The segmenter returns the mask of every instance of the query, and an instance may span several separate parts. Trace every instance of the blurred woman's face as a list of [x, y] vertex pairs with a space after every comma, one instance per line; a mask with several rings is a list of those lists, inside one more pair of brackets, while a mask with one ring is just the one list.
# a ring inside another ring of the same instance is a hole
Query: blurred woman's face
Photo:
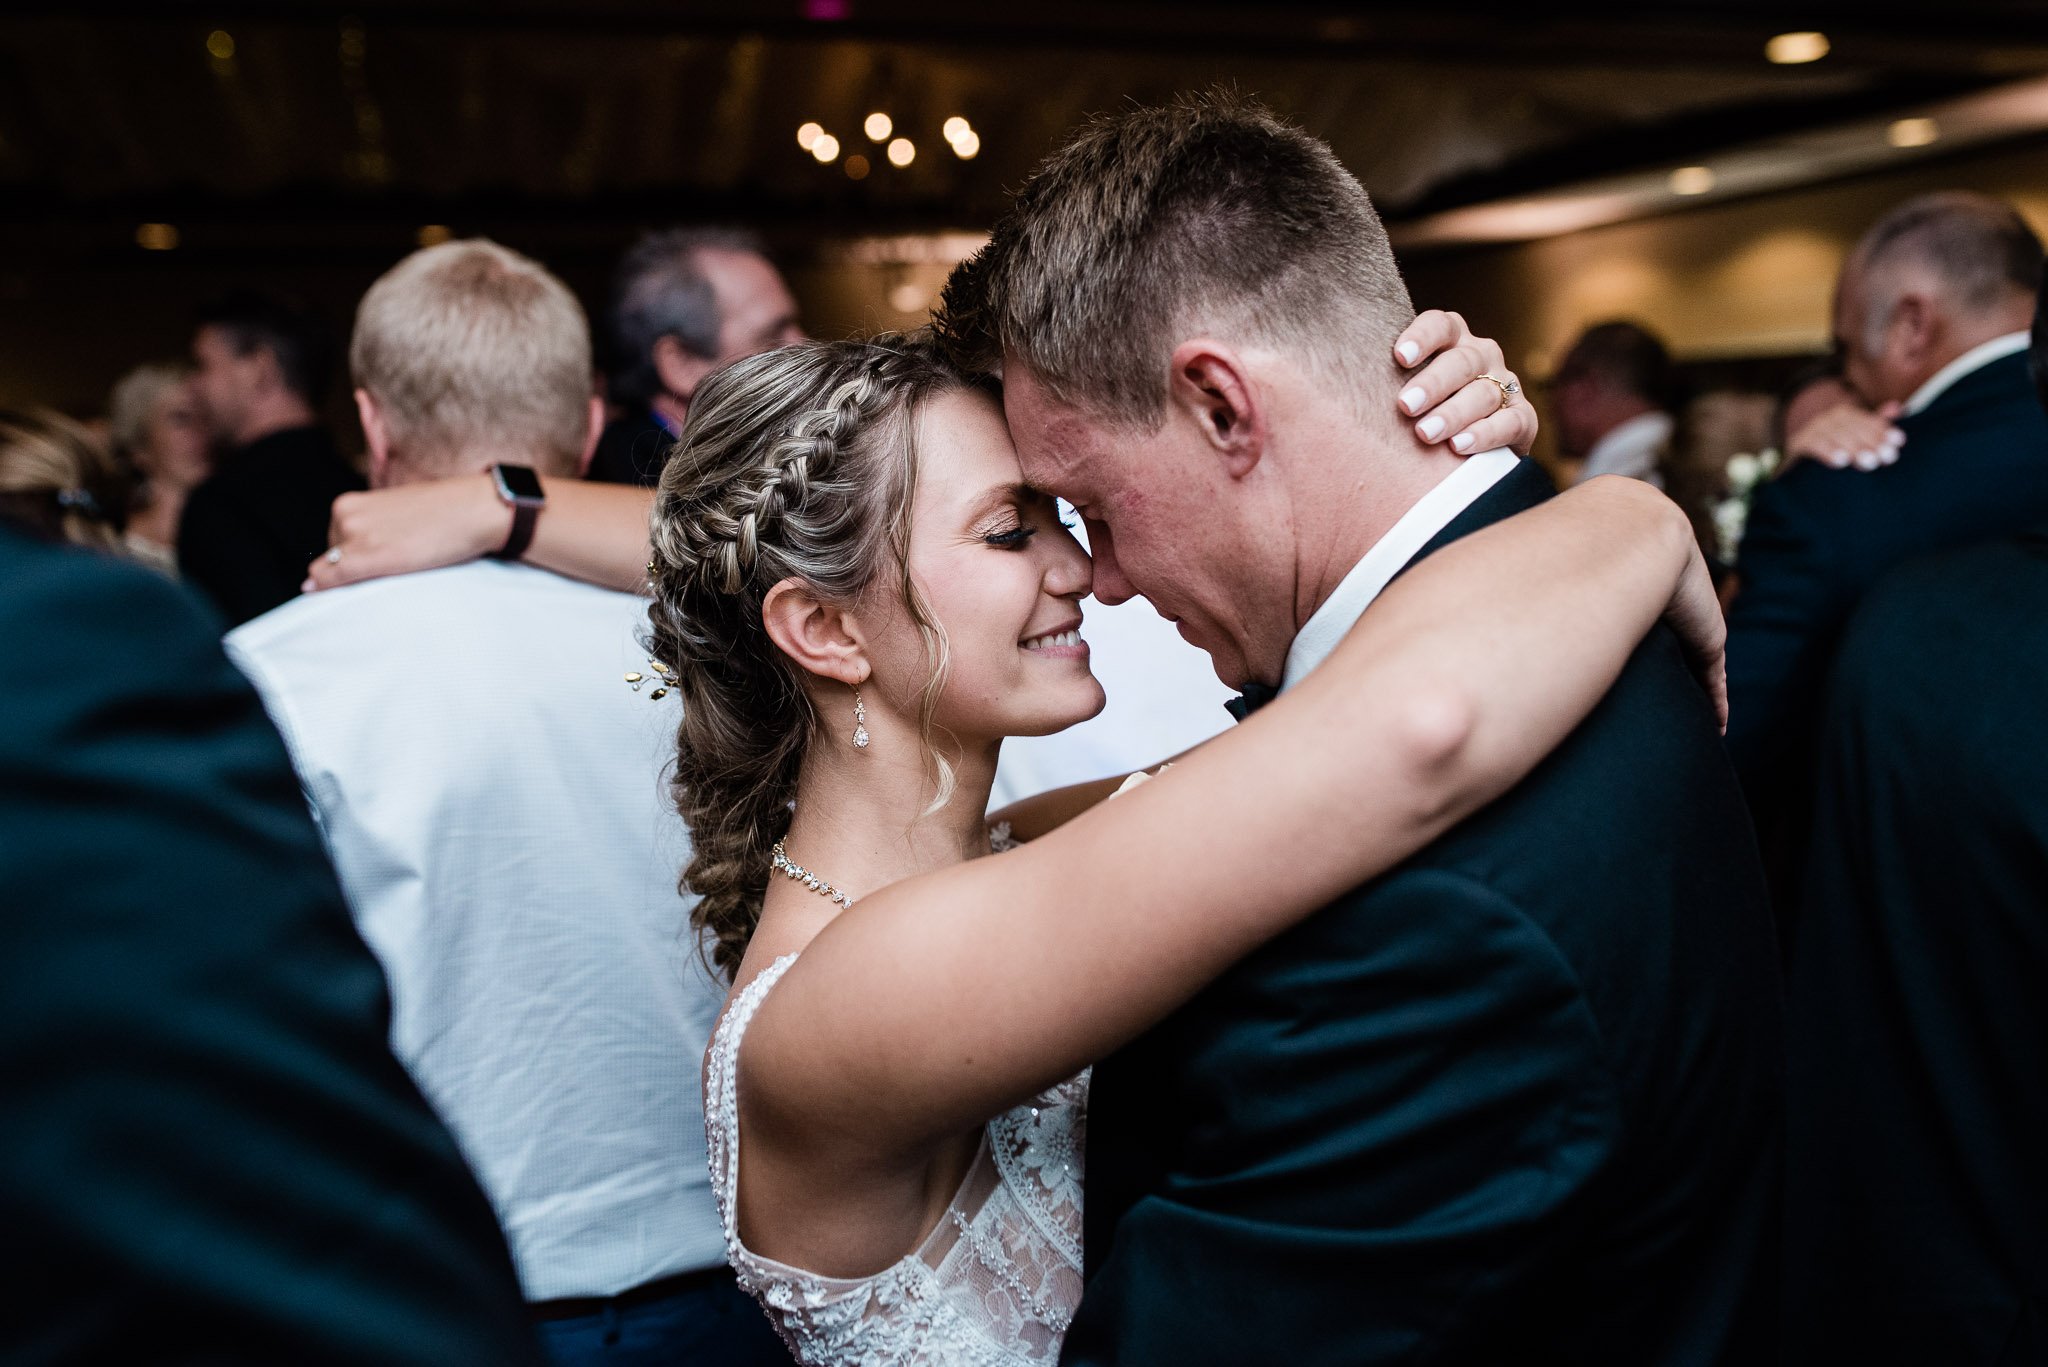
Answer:
[[212, 459], [210, 432], [191, 382], [166, 387], [146, 427], [143, 448], [135, 453], [137, 462], [152, 481], [168, 487], [191, 489], [211, 473]]

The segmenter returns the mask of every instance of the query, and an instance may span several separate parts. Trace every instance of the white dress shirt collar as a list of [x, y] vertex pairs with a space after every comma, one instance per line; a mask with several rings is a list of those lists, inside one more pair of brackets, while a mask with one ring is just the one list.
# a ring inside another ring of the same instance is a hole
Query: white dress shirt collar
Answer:
[[1396, 574], [1440, 532], [1520, 463], [1513, 451], [1501, 448], [1470, 456], [1413, 505], [1376, 544], [1370, 548], [1299, 631], [1290, 648], [1284, 667], [1281, 689], [1291, 687], [1322, 663]]
[[1903, 407], [1903, 415], [1910, 416], [1923, 411], [1963, 377], [1995, 361], [2027, 349], [2030, 344], [2030, 334], [2025, 331], [2016, 331], [1985, 342], [1964, 353], [1939, 370], [1911, 395]]
[[1640, 479], [1661, 487], [1657, 466], [1672, 437], [1675, 424], [1670, 414], [1653, 410], [1629, 419], [1612, 428], [1596, 442], [1586, 456], [1579, 478], [1581, 482], [1599, 475], [1614, 474]]

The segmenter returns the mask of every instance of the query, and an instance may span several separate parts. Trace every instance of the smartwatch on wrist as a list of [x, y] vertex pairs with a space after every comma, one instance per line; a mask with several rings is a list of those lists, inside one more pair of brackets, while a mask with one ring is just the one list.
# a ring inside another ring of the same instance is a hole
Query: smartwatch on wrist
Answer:
[[539, 513], [545, 507], [545, 494], [539, 477], [531, 467], [514, 464], [493, 464], [491, 474], [498, 498], [512, 509], [513, 519], [505, 544], [491, 557], [508, 561], [519, 561], [530, 545]]

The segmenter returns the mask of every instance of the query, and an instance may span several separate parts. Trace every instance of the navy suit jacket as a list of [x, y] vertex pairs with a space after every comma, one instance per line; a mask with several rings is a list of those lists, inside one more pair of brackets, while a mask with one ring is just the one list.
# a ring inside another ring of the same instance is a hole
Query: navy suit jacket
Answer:
[[[1749, 823], [1708, 704], [1668, 631], [1657, 629], [1586, 721], [1516, 789], [1391, 872], [1340, 899], [1236, 966], [1186, 1007], [1096, 1068], [1090, 1104], [1085, 1290], [1062, 1362], [1144, 1367], [1271, 1363], [1290, 1367], [1508, 1363], [1755, 1364], [1773, 1356], [1781, 1020], [1773, 935]], [[1526, 462], [1469, 508], [1423, 553], [1547, 498], [1548, 479]], [[1344, 839], [1346, 813], [1328, 813], [1328, 838]]]
[[281, 743], [252, 690], [221, 653], [213, 613], [156, 573], [79, 551], [31, 542], [0, 527], [0, 701], [0, 1228], [0, 1360], [10, 1364], [486, 1364], [522, 1367], [539, 1362], [508, 1253], [489, 1206], [444, 1129], [387, 1047], [388, 1003], [379, 967], [355, 931]]
[[1977, 1367], [2048, 1363], [2048, 835], [2048, 524], [2031, 534], [1926, 559], [1895, 572], [1873, 590], [1845, 633], [1824, 724], [1817, 809], [1805, 900], [1791, 955], [1786, 1223], [1787, 1363], [1794, 1367]]
[[2048, 426], [2029, 377], [2024, 353], [2001, 358], [1961, 378], [1922, 412], [1899, 421], [1908, 438], [1897, 464], [1874, 472], [1842, 471], [1805, 461], [1758, 493], [1741, 550], [1742, 587], [1729, 613], [1728, 665], [1731, 714], [1728, 742], [1753, 810], [1782, 919], [1794, 919], [1811, 813], [1815, 738], [1824, 686], [1844, 624], [1871, 583], [1910, 558], [2017, 532], [2048, 517]]

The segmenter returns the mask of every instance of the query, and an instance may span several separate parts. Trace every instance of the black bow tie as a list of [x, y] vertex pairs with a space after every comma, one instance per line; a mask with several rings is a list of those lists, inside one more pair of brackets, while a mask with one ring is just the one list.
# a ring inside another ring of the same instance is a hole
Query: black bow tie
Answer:
[[1237, 721], [1242, 722], [1277, 696], [1278, 689], [1264, 684], [1253, 683], [1246, 686], [1242, 694], [1224, 704], [1225, 708]]

